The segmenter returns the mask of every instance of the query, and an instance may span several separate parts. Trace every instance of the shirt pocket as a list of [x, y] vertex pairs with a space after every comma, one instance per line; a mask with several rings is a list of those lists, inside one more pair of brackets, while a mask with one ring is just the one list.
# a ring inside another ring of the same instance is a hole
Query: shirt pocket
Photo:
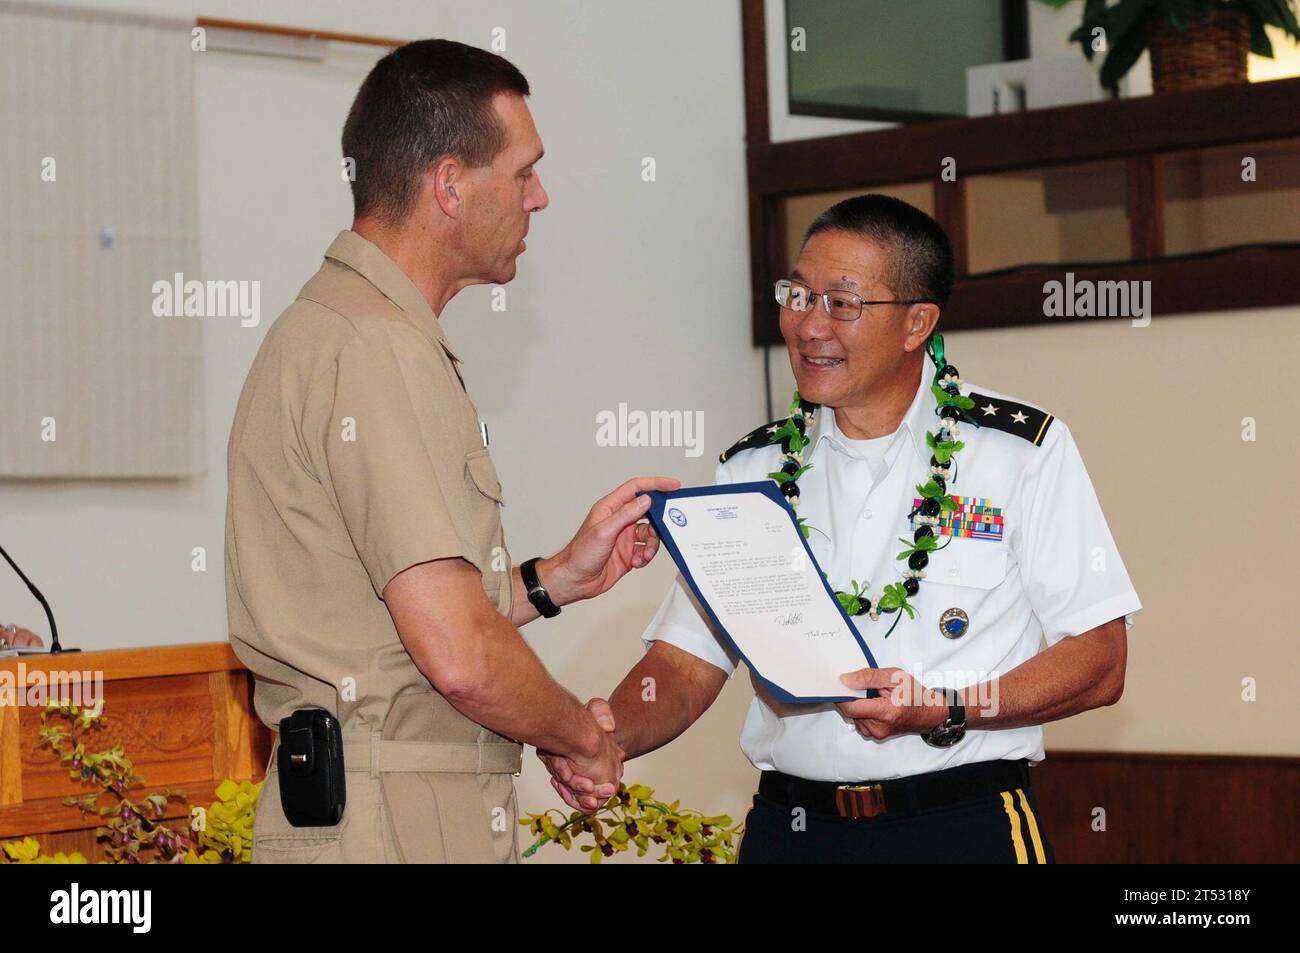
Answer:
[[503, 504], [503, 490], [492, 460], [486, 447], [467, 452], [465, 466], [465, 503], [461, 518], [465, 525], [464, 540], [469, 557], [483, 575], [485, 590], [493, 601], [498, 601], [502, 579], [501, 568], [509, 569], [501, 525], [500, 509]]
[[982, 590], [991, 590], [999, 586], [1006, 578], [1008, 572], [1009, 556], [1006, 545], [1002, 543], [991, 543], [961, 538], [949, 538], [953, 540], [942, 551], [931, 554], [926, 579], [922, 580], [922, 590], [931, 585], [951, 586]]
[[503, 504], [503, 491], [494, 465], [490, 457], [488, 449], [485, 448], [469, 452], [466, 456], [466, 466], [469, 477], [474, 487], [483, 495], [499, 504]]

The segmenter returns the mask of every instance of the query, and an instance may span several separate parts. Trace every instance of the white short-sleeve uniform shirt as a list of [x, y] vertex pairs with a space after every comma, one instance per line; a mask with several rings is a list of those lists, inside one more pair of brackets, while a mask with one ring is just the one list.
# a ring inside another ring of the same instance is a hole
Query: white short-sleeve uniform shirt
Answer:
[[[1074, 440], [1065, 424], [1032, 406], [965, 383], [961, 392], [978, 400], [970, 414], [988, 426], [962, 425], [959, 437], [965, 443], [946, 491], [962, 502], [963, 521], [975, 531], [944, 527], [919, 589], [911, 599], [918, 618], [902, 618], [886, 639], [895, 614], [853, 619], [880, 667], [900, 667], [928, 686], [962, 688], [1009, 672], [1049, 645], [1137, 611], [1141, 605], [1118, 552]], [[876, 600], [885, 584], [901, 582], [899, 553], [914, 534], [908, 516], [931, 469], [926, 432], [937, 431], [931, 362], [923, 363], [916, 395], [897, 432], [882, 441], [850, 441], [839, 432], [831, 408], [818, 408], [803, 457], [812, 467], [799, 478], [799, 513], [813, 528], [808, 542], [834, 589], [849, 590], [854, 579]], [[880, 741], [862, 737], [832, 704], [783, 705], [757, 687], [741, 735], [741, 749], [756, 767], [816, 780], [855, 781], [905, 777], [972, 762], [1044, 757], [1042, 726], [970, 731], [955, 747], [934, 749], [913, 733]], [[679, 576], [642, 638], [647, 643], [664, 640], [733, 674], [738, 662], [712, 630]], [[727, 454], [715, 473], [718, 485], [762, 480], [781, 466], [780, 446], [759, 444]], [[965, 634], [953, 640], [940, 631], [940, 617], [949, 609], [961, 609], [970, 620]]]

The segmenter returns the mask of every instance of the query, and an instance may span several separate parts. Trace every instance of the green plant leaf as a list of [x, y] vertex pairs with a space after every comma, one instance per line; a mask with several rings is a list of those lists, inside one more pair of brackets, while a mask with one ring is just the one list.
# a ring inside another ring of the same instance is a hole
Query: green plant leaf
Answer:
[[1250, 45], [1250, 51], [1257, 55], [1269, 58], [1274, 56], [1273, 46], [1265, 28], [1265, 23], [1255, 17], [1251, 17], [1249, 23]]
[[1272, 5], [1277, 14], [1277, 21], [1271, 21], [1279, 25], [1294, 39], [1300, 39], [1300, 25], [1289, 0], [1272, 0]]
[[1085, 0], [1084, 12], [1080, 24], [1068, 37], [1069, 42], [1079, 43], [1087, 60], [1091, 62], [1094, 56], [1094, 52], [1091, 45], [1091, 35], [1094, 28], [1101, 25], [1101, 20], [1105, 16], [1106, 0]]
[[899, 541], [910, 547], [910, 551], [923, 551], [930, 552], [935, 550], [938, 544], [937, 539], [933, 536], [924, 536], [919, 539], [914, 541], [899, 537]]
[[771, 436], [770, 443], [777, 443], [788, 442], [791, 453], [798, 453], [806, 443], [806, 438], [801, 434], [792, 419], [786, 419]]
[[956, 452], [963, 450], [966, 444], [962, 441], [955, 442], [935, 442], [931, 447], [935, 459], [939, 461], [940, 465], [944, 465], [948, 463]]
[[1147, 40], [1145, 32], [1140, 26], [1121, 32], [1108, 31], [1107, 35], [1110, 41], [1109, 52], [1101, 70], [1099, 78], [1102, 86], [1111, 90], [1116, 89], [1119, 81], [1135, 64], [1147, 47]]

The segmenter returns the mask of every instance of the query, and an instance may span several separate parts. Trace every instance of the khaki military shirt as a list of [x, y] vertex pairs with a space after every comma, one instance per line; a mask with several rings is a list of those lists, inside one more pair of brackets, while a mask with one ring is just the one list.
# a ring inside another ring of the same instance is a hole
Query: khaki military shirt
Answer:
[[271, 729], [297, 708], [320, 707], [336, 713], [347, 732], [382, 732], [385, 739], [490, 743], [504, 740], [459, 714], [435, 692], [402, 645], [380, 593], [393, 577], [413, 565], [444, 558], [463, 558], [480, 570], [486, 595], [505, 616], [511, 612], [510, 562], [500, 522], [501, 485], [481, 436], [479, 416], [462, 383], [460, 363], [420, 291], [378, 247], [352, 231], [342, 231], [326, 253], [322, 267], [269, 330], [243, 387], [229, 443], [226, 541], [227, 599], [231, 640], [237, 655], [256, 676], [255, 708]]

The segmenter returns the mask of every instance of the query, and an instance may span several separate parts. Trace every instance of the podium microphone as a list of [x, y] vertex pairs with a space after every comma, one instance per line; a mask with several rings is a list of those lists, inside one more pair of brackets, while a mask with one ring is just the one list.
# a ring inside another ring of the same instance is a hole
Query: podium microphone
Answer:
[[50, 626], [51, 638], [50, 654], [58, 654], [66, 652], [76, 652], [81, 650], [76, 648], [66, 649], [61, 646], [58, 637], [57, 628], [53, 614], [47, 601], [41, 592], [28, 578], [4, 549], [0, 546], [0, 554], [25, 584], [44, 609]]

